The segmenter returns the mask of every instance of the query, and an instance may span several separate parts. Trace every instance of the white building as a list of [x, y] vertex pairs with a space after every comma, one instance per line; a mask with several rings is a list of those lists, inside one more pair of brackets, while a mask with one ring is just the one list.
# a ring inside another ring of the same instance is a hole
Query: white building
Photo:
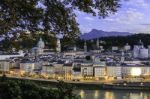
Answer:
[[87, 52], [87, 44], [85, 40], [84, 45], [84, 52]]
[[122, 66], [122, 73], [123, 77], [129, 77], [142, 76], [150, 76], [150, 66], [141, 64], [125, 64], [123, 65]]
[[133, 56], [134, 58], [138, 58], [145, 59], [149, 57], [149, 50], [145, 48], [144, 47], [143, 42], [141, 42], [141, 39], [138, 44], [139, 45], [134, 45], [133, 52]]
[[149, 50], [145, 48], [141, 48], [139, 54], [139, 58], [144, 59], [148, 58], [149, 54], [148, 51]]
[[116, 46], [112, 46], [112, 51], [116, 51], [120, 49]]
[[116, 64], [111, 64], [107, 66], [107, 74], [108, 78], [117, 79], [121, 79], [122, 77], [122, 67], [120, 65]]
[[139, 49], [140, 49], [138, 45], [134, 45], [133, 52], [133, 56], [134, 58], [138, 58], [139, 56]]
[[55, 69], [53, 65], [43, 65], [42, 68], [41, 73], [44, 74], [52, 75], [55, 74]]
[[77, 47], [75, 45], [73, 48], [74, 53], [75, 52], [77, 51]]
[[81, 68], [81, 73], [83, 77], [93, 77], [93, 66], [91, 65], [82, 65]]
[[81, 71], [72, 71], [72, 80], [77, 81], [75, 80], [80, 81], [82, 78]]
[[40, 40], [38, 42], [37, 47], [43, 49], [45, 48], [45, 44], [43, 40], [42, 39], [41, 37]]
[[9, 72], [10, 68], [10, 61], [8, 60], [0, 60], [0, 71], [3, 72]]
[[0, 54], [0, 60], [5, 60], [11, 58], [24, 57], [24, 54], [22, 50], [21, 50], [17, 53], [5, 54]]
[[73, 64], [71, 63], [66, 63], [68, 64], [64, 64], [63, 67], [64, 75], [64, 79], [70, 80], [71, 78], [72, 80], [72, 70], [73, 66], [72, 68]]
[[57, 38], [57, 45], [56, 50], [57, 52], [61, 52], [61, 43], [59, 38]]
[[124, 50], [127, 51], [131, 50], [131, 47], [128, 43], [124, 46]]
[[148, 45], [148, 55], [150, 59], [150, 45]]
[[106, 65], [100, 64], [95, 65], [97, 64], [95, 64], [93, 65], [94, 69], [94, 76], [96, 79], [105, 78], [106, 74]]
[[98, 38], [96, 42], [96, 46], [99, 50], [100, 46], [99, 43], [100, 43]]
[[55, 69], [55, 73], [56, 77], [59, 77], [64, 75], [63, 66], [64, 62], [56, 62], [58, 63], [53, 63]]
[[20, 71], [23, 73], [34, 73], [34, 71], [36, 68], [37, 67], [37, 63], [36, 62], [28, 61], [24, 61], [26, 62], [21, 62], [20, 65]]
[[41, 37], [40, 40], [38, 42], [36, 47], [33, 47], [31, 51], [32, 51], [32, 55], [36, 56], [42, 54], [43, 54], [44, 48], [45, 48], [45, 44], [43, 40], [42, 39]]

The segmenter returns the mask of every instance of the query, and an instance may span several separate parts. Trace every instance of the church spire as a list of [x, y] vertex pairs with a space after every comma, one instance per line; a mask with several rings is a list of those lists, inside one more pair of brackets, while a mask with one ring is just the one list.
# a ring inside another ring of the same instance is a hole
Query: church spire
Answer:
[[98, 49], [99, 47], [99, 39], [97, 37], [96, 46]]
[[56, 50], [57, 52], [61, 52], [61, 45], [60, 38], [57, 37], [57, 45]]
[[87, 44], [85, 39], [84, 44], [84, 52], [87, 52]]
[[37, 45], [38, 48], [42, 48], [42, 50], [45, 46], [45, 44], [41, 37], [40, 38]]

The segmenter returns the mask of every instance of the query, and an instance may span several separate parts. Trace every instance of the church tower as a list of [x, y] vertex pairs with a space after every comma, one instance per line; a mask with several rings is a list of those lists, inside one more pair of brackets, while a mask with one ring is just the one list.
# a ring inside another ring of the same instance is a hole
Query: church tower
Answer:
[[96, 47], [99, 49], [100, 44], [99, 46], [99, 40], [98, 38], [96, 42]]
[[84, 52], [87, 52], [87, 44], [85, 40], [84, 43]]
[[76, 44], [75, 46], [74, 44], [73, 51], [75, 51], [76, 53], [77, 49]]
[[42, 54], [44, 50], [45, 46], [45, 44], [43, 40], [42, 39], [41, 37], [39, 41], [38, 40], [37, 49], [37, 54]]
[[40, 40], [38, 42], [37, 47], [43, 49], [45, 46], [45, 44], [43, 40], [42, 39], [41, 37]]
[[122, 64], [125, 60], [125, 54], [123, 50], [121, 53], [121, 62]]
[[60, 53], [61, 51], [61, 45], [60, 38], [57, 38], [57, 44], [56, 51]]

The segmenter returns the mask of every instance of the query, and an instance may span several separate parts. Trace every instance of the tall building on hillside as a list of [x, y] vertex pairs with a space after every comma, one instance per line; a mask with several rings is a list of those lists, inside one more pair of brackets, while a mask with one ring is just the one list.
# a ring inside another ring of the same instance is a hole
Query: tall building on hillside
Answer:
[[76, 53], [77, 49], [76, 44], [75, 46], [74, 44], [73, 51], [75, 51]]
[[85, 40], [84, 45], [84, 52], [87, 52], [87, 44]]
[[149, 53], [148, 49], [145, 48], [142, 41], [140, 40], [138, 44], [136, 45], [134, 45], [133, 52], [133, 57], [136, 58], [143, 58], [141, 59], [148, 58], [149, 57]]
[[38, 42], [37, 47], [43, 49], [44, 49], [45, 45], [44, 41], [43, 41], [41, 37], [40, 40]]
[[125, 54], [123, 50], [121, 53], [121, 62], [122, 64], [125, 60]]
[[100, 45], [98, 44], [100, 43], [98, 38], [96, 42], [96, 46], [99, 50]]
[[150, 57], [150, 45], [148, 45], [148, 49], [149, 59]]
[[43, 40], [41, 39], [43, 38], [40, 38], [37, 44], [37, 46], [32, 48], [32, 53], [35, 57], [36, 56], [43, 53], [45, 46], [45, 44]]
[[61, 45], [60, 38], [57, 38], [57, 45], [56, 50], [57, 52], [61, 52]]
[[131, 50], [131, 47], [127, 42], [125, 46], [124, 45], [124, 50], [127, 51]]

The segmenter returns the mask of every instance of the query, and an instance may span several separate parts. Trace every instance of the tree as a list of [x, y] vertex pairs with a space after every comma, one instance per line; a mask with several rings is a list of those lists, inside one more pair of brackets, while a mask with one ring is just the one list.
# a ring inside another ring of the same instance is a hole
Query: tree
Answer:
[[33, 36], [36, 31], [43, 31], [47, 34], [52, 36], [56, 36], [56, 34], [62, 34], [66, 37], [72, 38], [72, 40], [73, 40], [79, 36], [80, 32], [78, 27], [78, 23], [76, 22], [74, 10], [79, 10], [84, 12], [93, 14], [94, 16], [97, 15], [101, 18], [103, 18], [107, 16], [111, 13], [112, 13], [116, 12], [118, 7], [120, 7], [119, 0], [0, 0], [0, 33], [3, 34], [11, 34], [15, 35], [17, 31], [22, 31], [29, 30]]
[[73, 95], [73, 91], [75, 88], [73, 85], [65, 83], [66, 82], [60, 81], [59, 82], [57, 85], [58, 93], [58, 97], [56, 98], [61, 99], [79, 99], [79, 97], [74, 94]]
[[91, 60], [91, 56], [86, 56], [86, 60], [89, 60], [87, 61]]
[[17, 82], [7, 81], [3, 81], [5, 82], [1, 82], [0, 85], [0, 98], [3, 99], [21, 99], [21, 91], [20, 87], [19, 87]]
[[42, 10], [38, 8], [36, 8], [37, 2], [37, 0], [0, 0], [0, 33], [5, 34], [10, 33], [17, 30], [27, 30], [25, 29], [31, 30], [35, 30], [37, 27], [39, 20], [39, 19], [42, 15]]
[[73, 94], [73, 90], [74, 90], [72, 85], [69, 85], [63, 82], [59, 82], [57, 88], [58, 89], [45, 88], [41, 85], [39, 85], [33, 82], [24, 80], [20, 81], [21, 80], [6, 80], [2, 82], [0, 82], [0, 99], [32, 99], [30, 98], [37, 99], [80, 99], [77, 95]]

